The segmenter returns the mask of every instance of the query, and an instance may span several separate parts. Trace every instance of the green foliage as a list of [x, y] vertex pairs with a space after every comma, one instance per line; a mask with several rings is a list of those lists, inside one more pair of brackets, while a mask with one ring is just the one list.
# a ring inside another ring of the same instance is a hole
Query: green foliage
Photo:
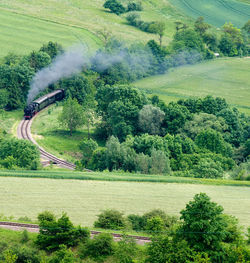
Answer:
[[151, 105], [144, 105], [142, 109], [140, 110], [139, 115], [139, 126], [141, 130], [145, 133], [151, 134], [154, 135], [159, 135], [162, 133], [161, 128], [161, 124], [163, 120], [165, 115], [163, 111], [162, 111], [157, 107], [155, 107]]
[[95, 89], [94, 87], [88, 79], [82, 75], [77, 75], [70, 78], [64, 79], [59, 82], [59, 87], [66, 90], [66, 98], [69, 98], [76, 99], [79, 104], [83, 106], [86, 106], [93, 102], [95, 93]]
[[8, 91], [5, 89], [0, 89], [0, 109], [4, 109], [8, 103]]
[[37, 169], [39, 165], [40, 158], [40, 154], [36, 145], [32, 144], [30, 141], [24, 140], [19, 140], [15, 138], [12, 138], [8, 139], [3, 139], [0, 143], [0, 163], [5, 167], [9, 169], [14, 168], [12, 167], [16, 166], [28, 169]]
[[21, 241], [22, 243], [26, 243], [30, 240], [29, 235], [27, 230], [25, 230], [27, 229], [23, 230], [21, 237]]
[[127, 12], [136, 11], [141, 11], [143, 10], [142, 3], [140, 2], [129, 2], [127, 6]]
[[195, 253], [194, 252], [189, 246], [189, 244], [185, 241], [179, 241], [179, 242], [171, 240], [169, 236], [165, 235], [157, 235], [152, 238], [152, 242], [149, 245], [147, 249], [147, 254], [148, 256], [146, 262], [151, 263], [161, 263], [172, 262], [185, 263], [190, 261], [193, 262], [192, 260]]
[[14, 253], [10, 250], [6, 250], [4, 253], [4, 261], [2, 262], [7, 263], [15, 263], [17, 259], [17, 255], [13, 254]]
[[196, 178], [221, 178], [223, 175], [223, 170], [220, 165], [221, 164], [217, 163], [214, 161], [213, 160], [204, 158], [199, 161], [197, 165], [195, 165], [192, 172]]
[[[30, 87], [30, 82], [34, 74], [34, 72], [32, 68], [26, 65], [18, 65], [20, 64], [12, 66], [4, 65], [0, 65], [0, 90], [4, 89], [5, 90], [7, 91], [8, 96], [8, 100], [6, 105], [4, 106], [9, 110], [11, 110], [23, 107], [25, 103], [27, 94]], [[6, 102], [6, 98], [5, 98], [4, 102]], [[4, 91], [5, 95], [6, 96], [6, 91], [5, 93]]]
[[177, 232], [179, 237], [183, 238], [187, 241], [189, 245], [197, 251], [206, 252], [211, 250], [217, 251], [221, 249], [221, 242], [226, 239], [227, 233], [227, 224], [222, 216], [223, 208], [215, 203], [210, 201], [210, 199], [205, 193], [201, 193], [195, 195], [194, 199], [187, 204], [185, 209], [180, 212], [183, 222]]
[[60, 245], [59, 248], [60, 249], [52, 254], [52, 258], [49, 261], [49, 263], [73, 263], [78, 262], [78, 261], [74, 255], [74, 254], [71, 249], [68, 248], [64, 245]]
[[76, 99], [72, 99], [70, 96], [65, 102], [64, 104], [62, 113], [58, 116], [58, 120], [61, 124], [70, 130], [70, 134], [72, 137], [72, 132], [76, 130], [76, 128], [82, 126], [85, 122], [83, 111], [83, 108], [78, 103]]
[[102, 213], [98, 215], [98, 219], [94, 224], [94, 226], [98, 228], [111, 229], [115, 230], [124, 229], [126, 226], [126, 221], [122, 213], [116, 210], [113, 210], [109, 209], [102, 212]]
[[106, 1], [103, 6], [104, 6], [104, 8], [110, 9], [111, 12], [117, 14], [115, 15], [119, 15], [126, 12], [126, 10], [124, 6], [117, 0], [106, 0]]
[[215, 153], [220, 154], [221, 154], [224, 156], [228, 157], [232, 156], [232, 148], [229, 144], [225, 142], [221, 134], [211, 129], [207, 129], [209, 130], [204, 130], [202, 131], [196, 136], [195, 141], [197, 145], [201, 148], [203, 148]]
[[196, 32], [198, 32], [202, 37], [206, 32], [211, 26], [208, 24], [204, 22], [204, 17], [198, 17], [196, 21], [195, 22], [194, 27]]
[[103, 261], [106, 257], [112, 255], [114, 252], [114, 243], [113, 238], [111, 234], [104, 233], [100, 233], [102, 234], [97, 235], [92, 239], [90, 239], [84, 244], [79, 248], [79, 255], [81, 259], [88, 257], [95, 259], [99, 261]]
[[128, 134], [133, 134], [137, 131], [138, 115], [140, 110], [147, 101], [145, 95], [138, 90], [129, 86], [120, 86], [114, 87], [106, 86], [98, 89], [96, 97], [98, 104], [98, 112], [102, 115], [103, 119], [101, 130], [102, 134], [113, 135], [122, 140], [124, 140]]
[[64, 212], [58, 220], [56, 220], [54, 215], [46, 211], [38, 215], [39, 223], [39, 233], [37, 237], [36, 244], [42, 249], [49, 251], [57, 250], [61, 246], [59, 245], [64, 245], [68, 247], [72, 247], [76, 245], [81, 241], [83, 241], [89, 238], [89, 230], [80, 227], [74, 227], [68, 216]]
[[152, 152], [151, 153], [151, 160], [150, 158], [151, 165], [150, 170], [149, 170], [151, 174], [169, 174], [171, 173], [170, 162], [168, 158], [164, 152], [158, 150], [158, 151], [153, 148]]
[[120, 241], [118, 241], [116, 248], [115, 247], [114, 258], [120, 263], [133, 263], [134, 261], [135, 256], [138, 249], [137, 249], [135, 240], [124, 235]]
[[43, 68], [47, 66], [51, 63], [51, 58], [46, 52], [40, 51], [37, 52], [33, 51], [27, 58], [31, 68], [33, 68], [35, 71], [36, 72]]
[[48, 43], [44, 44], [43, 45], [40, 49], [40, 51], [45, 52], [49, 55], [51, 59], [54, 59], [55, 57], [63, 52], [63, 49], [61, 45], [56, 42], [49, 41]]
[[93, 155], [94, 151], [98, 148], [98, 144], [94, 140], [90, 139], [88, 140], [82, 140], [84, 141], [80, 142], [79, 147], [81, 151], [83, 156], [82, 161], [84, 166], [87, 166]]
[[164, 223], [162, 218], [155, 216], [157, 217], [153, 217], [147, 220], [147, 224], [146, 224], [145, 228], [147, 232], [153, 235], [160, 235], [164, 230]]
[[212, 129], [218, 132], [222, 133], [226, 131], [228, 127], [225, 121], [222, 117], [216, 117], [216, 116], [212, 114], [204, 113], [200, 112], [200, 113], [194, 115], [192, 120], [186, 122], [184, 126], [180, 131], [180, 132], [184, 134], [193, 140], [194, 140], [197, 135], [203, 130], [205, 130]]

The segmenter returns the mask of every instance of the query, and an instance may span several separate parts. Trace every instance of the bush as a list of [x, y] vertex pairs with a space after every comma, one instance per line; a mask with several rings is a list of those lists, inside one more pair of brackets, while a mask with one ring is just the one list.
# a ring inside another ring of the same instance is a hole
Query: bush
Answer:
[[143, 10], [142, 3], [140, 2], [130, 2], [127, 7], [127, 10], [128, 12], [133, 11], [141, 11]]
[[79, 248], [79, 255], [81, 259], [83, 259], [87, 257], [89, 257], [102, 261], [106, 257], [112, 255], [114, 251], [114, 243], [113, 238], [111, 234], [103, 233], [101, 233], [93, 238], [92, 240], [90, 239], [84, 244], [82, 244]]
[[223, 169], [222, 169], [220, 164], [219, 163], [215, 163], [213, 160], [209, 159], [201, 159], [198, 164], [199, 165], [194, 166], [193, 173], [196, 178], [221, 178], [223, 175]]
[[116, 230], [123, 229], [126, 227], [126, 221], [122, 213], [116, 210], [109, 209], [104, 211], [99, 215], [98, 214], [98, 219], [94, 224], [95, 227], [100, 228], [108, 229], [112, 229]]
[[110, 9], [111, 12], [117, 14], [115, 15], [119, 15], [125, 13], [126, 11], [125, 7], [118, 1], [116, 0], [108, 0], [103, 4], [104, 8]]
[[84, 241], [89, 238], [89, 230], [80, 227], [74, 227], [68, 216], [64, 212], [61, 217], [57, 221], [53, 214], [46, 211], [43, 213], [39, 214], [38, 218], [39, 222], [39, 233], [37, 237], [36, 244], [42, 249], [49, 251], [57, 250], [61, 246], [59, 245], [64, 245], [68, 247], [72, 247], [77, 245], [80, 241]]

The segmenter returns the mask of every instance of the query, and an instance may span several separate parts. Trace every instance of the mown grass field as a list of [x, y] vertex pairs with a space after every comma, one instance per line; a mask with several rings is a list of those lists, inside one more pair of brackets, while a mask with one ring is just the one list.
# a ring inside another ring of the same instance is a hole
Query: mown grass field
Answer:
[[174, 215], [178, 215], [188, 201], [192, 199], [195, 194], [202, 192], [206, 193], [216, 202], [220, 204], [224, 207], [226, 213], [231, 214], [239, 218], [241, 226], [249, 226], [250, 218], [249, 204], [250, 196], [250, 192], [249, 187], [217, 186], [213, 185], [167, 183], [133, 182], [129, 182], [82, 180], [62, 180], [31, 178], [22, 178], [0, 177], [0, 186], [1, 212], [7, 216], [13, 215], [16, 218], [27, 216], [33, 220], [35, 220], [38, 213], [44, 210], [49, 210], [55, 212], [58, 216], [64, 211], [68, 213], [73, 222], [82, 225], [91, 227], [97, 216], [103, 209], [117, 209], [124, 212], [127, 215], [131, 213], [137, 213], [141, 214], [147, 211], [157, 208], [162, 209], [168, 213]]
[[55, 41], [61, 44], [65, 47], [81, 42], [85, 42], [84, 43], [90, 51], [98, 48], [102, 43], [100, 39], [88, 30], [84, 29], [51, 22], [12, 12], [0, 9], [0, 22], [1, 26], [0, 47], [0, 57], [6, 56], [8, 52], [12, 52], [21, 55], [29, 53], [33, 50], [37, 50], [41, 47], [43, 43], [47, 43], [49, 41]]
[[23, 111], [21, 110], [15, 110], [17, 111], [6, 112], [8, 111], [2, 112], [0, 112], [0, 128], [8, 133], [13, 135], [16, 136], [16, 132], [18, 125], [21, 120], [23, 116]]
[[250, 18], [250, 4], [249, 0], [245, 0], [241, 2], [234, 0], [211, 0], [207, 1], [201, 0], [169, 0], [172, 4], [185, 14], [195, 19], [200, 16], [203, 16], [207, 22], [217, 27], [220, 27], [226, 23], [224, 22], [232, 22], [236, 26], [241, 28]]
[[175, 101], [182, 98], [195, 97], [203, 97], [207, 95], [212, 95], [212, 96], [225, 98], [227, 102], [236, 107], [241, 111], [250, 114], [250, 80], [249, 76], [250, 66], [250, 58], [224, 58], [198, 64], [180, 67], [172, 70], [166, 74], [143, 79], [134, 83], [135, 86], [143, 90], [150, 95], [154, 94], [158, 95], [164, 102]]

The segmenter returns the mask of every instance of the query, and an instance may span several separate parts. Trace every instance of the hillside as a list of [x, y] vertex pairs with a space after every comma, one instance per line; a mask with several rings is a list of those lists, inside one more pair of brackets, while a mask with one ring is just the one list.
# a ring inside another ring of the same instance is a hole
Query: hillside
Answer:
[[244, 3], [234, 0], [212, 0], [208, 1], [198, 0], [170, 0], [171, 3], [177, 7], [180, 11], [189, 16], [195, 19], [200, 16], [203, 16], [207, 22], [217, 27], [221, 27], [225, 22], [231, 22], [238, 27], [242, 27], [250, 18], [250, 4], [249, 0], [245, 0]]
[[243, 112], [250, 114], [250, 103], [249, 99], [250, 89], [249, 71], [250, 63], [250, 59], [246, 58], [241, 59], [237, 58], [233, 58], [229, 59], [220, 59], [202, 63], [201, 64], [185, 66], [175, 69], [173, 69], [169, 72], [165, 74], [148, 78], [135, 82], [134, 85], [149, 94], [155, 94], [157, 95], [166, 102], [194, 96], [199, 96], [203, 97], [209, 95], [225, 98], [229, 103], [239, 108]]
[[[81, 41], [86, 42], [91, 48], [95, 48], [102, 42], [98, 38], [98, 31], [104, 28], [108, 29], [113, 35], [127, 41], [147, 41], [151, 39], [156, 39], [155, 35], [143, 32], [138, 29], [128, 25], [125, 18], [126, 14], [122, 16], [118, 16], [109, 12], [103, 8], [104, 1], [93, 0], [81, 1], [59, 1], [55, 2], [50, 0], [40, 1], [15, 0], [11, 1], [4, 0], [0, 2], [0, 22], [3, 27], [1, 30], [1, 48], [0, 57], [10, 51], [22, 54], [39, 47], [45, 42], [50, 41], [57, 41], [65, 46], [68, 46], [73, 43]], [[141, 15], [143, 19], [147, 21], [160, 20], [165, 20], [167, 26], [164, 41], [166, 45], [170, 40], [175, 31], [174, 21], [179, 20], [185, 20], [188, 24], [191, 20], [183, 16], [173, 8], [173, 6], [167, 1], [158, 0], [153, 2], [143, 1], [144, 10]]]
[[[147, 41], [151, 39], [156, 39], [155, 35], [143, 32], [136, 28], [128, 25], [125, 18], [126, 14], [119, 16], [112, 14], [103, 8], [104, 1], [97, 0], [75, 1], [71, 0], [67, 1], [59, 1], [55, 2], [50, 0], [39, 1], [17, 0], [10, 1], [4, 0], [0, 2], [0, 16], [1, 30], [0, 57], [11, 51], [16, 53], [23, 54], [33, 49], [39, 48], [41, 44], [50, 40], [55, 41], [67, 46], [80, 41], [86, 43], [90, 49], [95, 49], [102, 43], [98, 36], [98, 32], [104, 28], [108, 29], [113, 35], [119, 38], [130, 42], [137, 41]], [[196, 18], [201, 15], [205, 16], [206, 21], [216, 26], [221, 26], [230, 19], [236, 26], [241, 26], [249, 19], [250, 5], [232, 0], [226, 2], [227, 4], [222, 5], [222, 1], [213, 0], [209, 5], [203, 1], [195, 1], [191, 0], [185, 1], [160, 0], [148, 1], [142, 1], [144, 9], [140, 14], [144, 21], [165, 21], [166, 25], [165, 36], [163, 42], [165, 44], [169, 43], [175, 31], [175, 22], [180, 20], [190, 25], [192, 18]], [[195, 2], [195, 10], [192, 8]]]

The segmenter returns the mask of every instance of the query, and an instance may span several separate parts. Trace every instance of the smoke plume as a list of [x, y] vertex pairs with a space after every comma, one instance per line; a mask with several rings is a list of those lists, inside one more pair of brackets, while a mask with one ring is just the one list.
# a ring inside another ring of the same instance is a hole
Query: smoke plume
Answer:
[[28, 94], [27, 102], [29, 103], [35, 98], [37, 94], [45, 89], [50, 85], [56, 83], [60, 79], [64, 77], [69, 77], [76, 74], [80, 72], [82, 68], [88, 62], [87, 56], [83, 55], [86, 53], [83, 46], [78, 46], [73, 48], [72, 48], [60, 55], [56, 57], [52, 64], [36, 73], [31, 82], [31, 87]]

